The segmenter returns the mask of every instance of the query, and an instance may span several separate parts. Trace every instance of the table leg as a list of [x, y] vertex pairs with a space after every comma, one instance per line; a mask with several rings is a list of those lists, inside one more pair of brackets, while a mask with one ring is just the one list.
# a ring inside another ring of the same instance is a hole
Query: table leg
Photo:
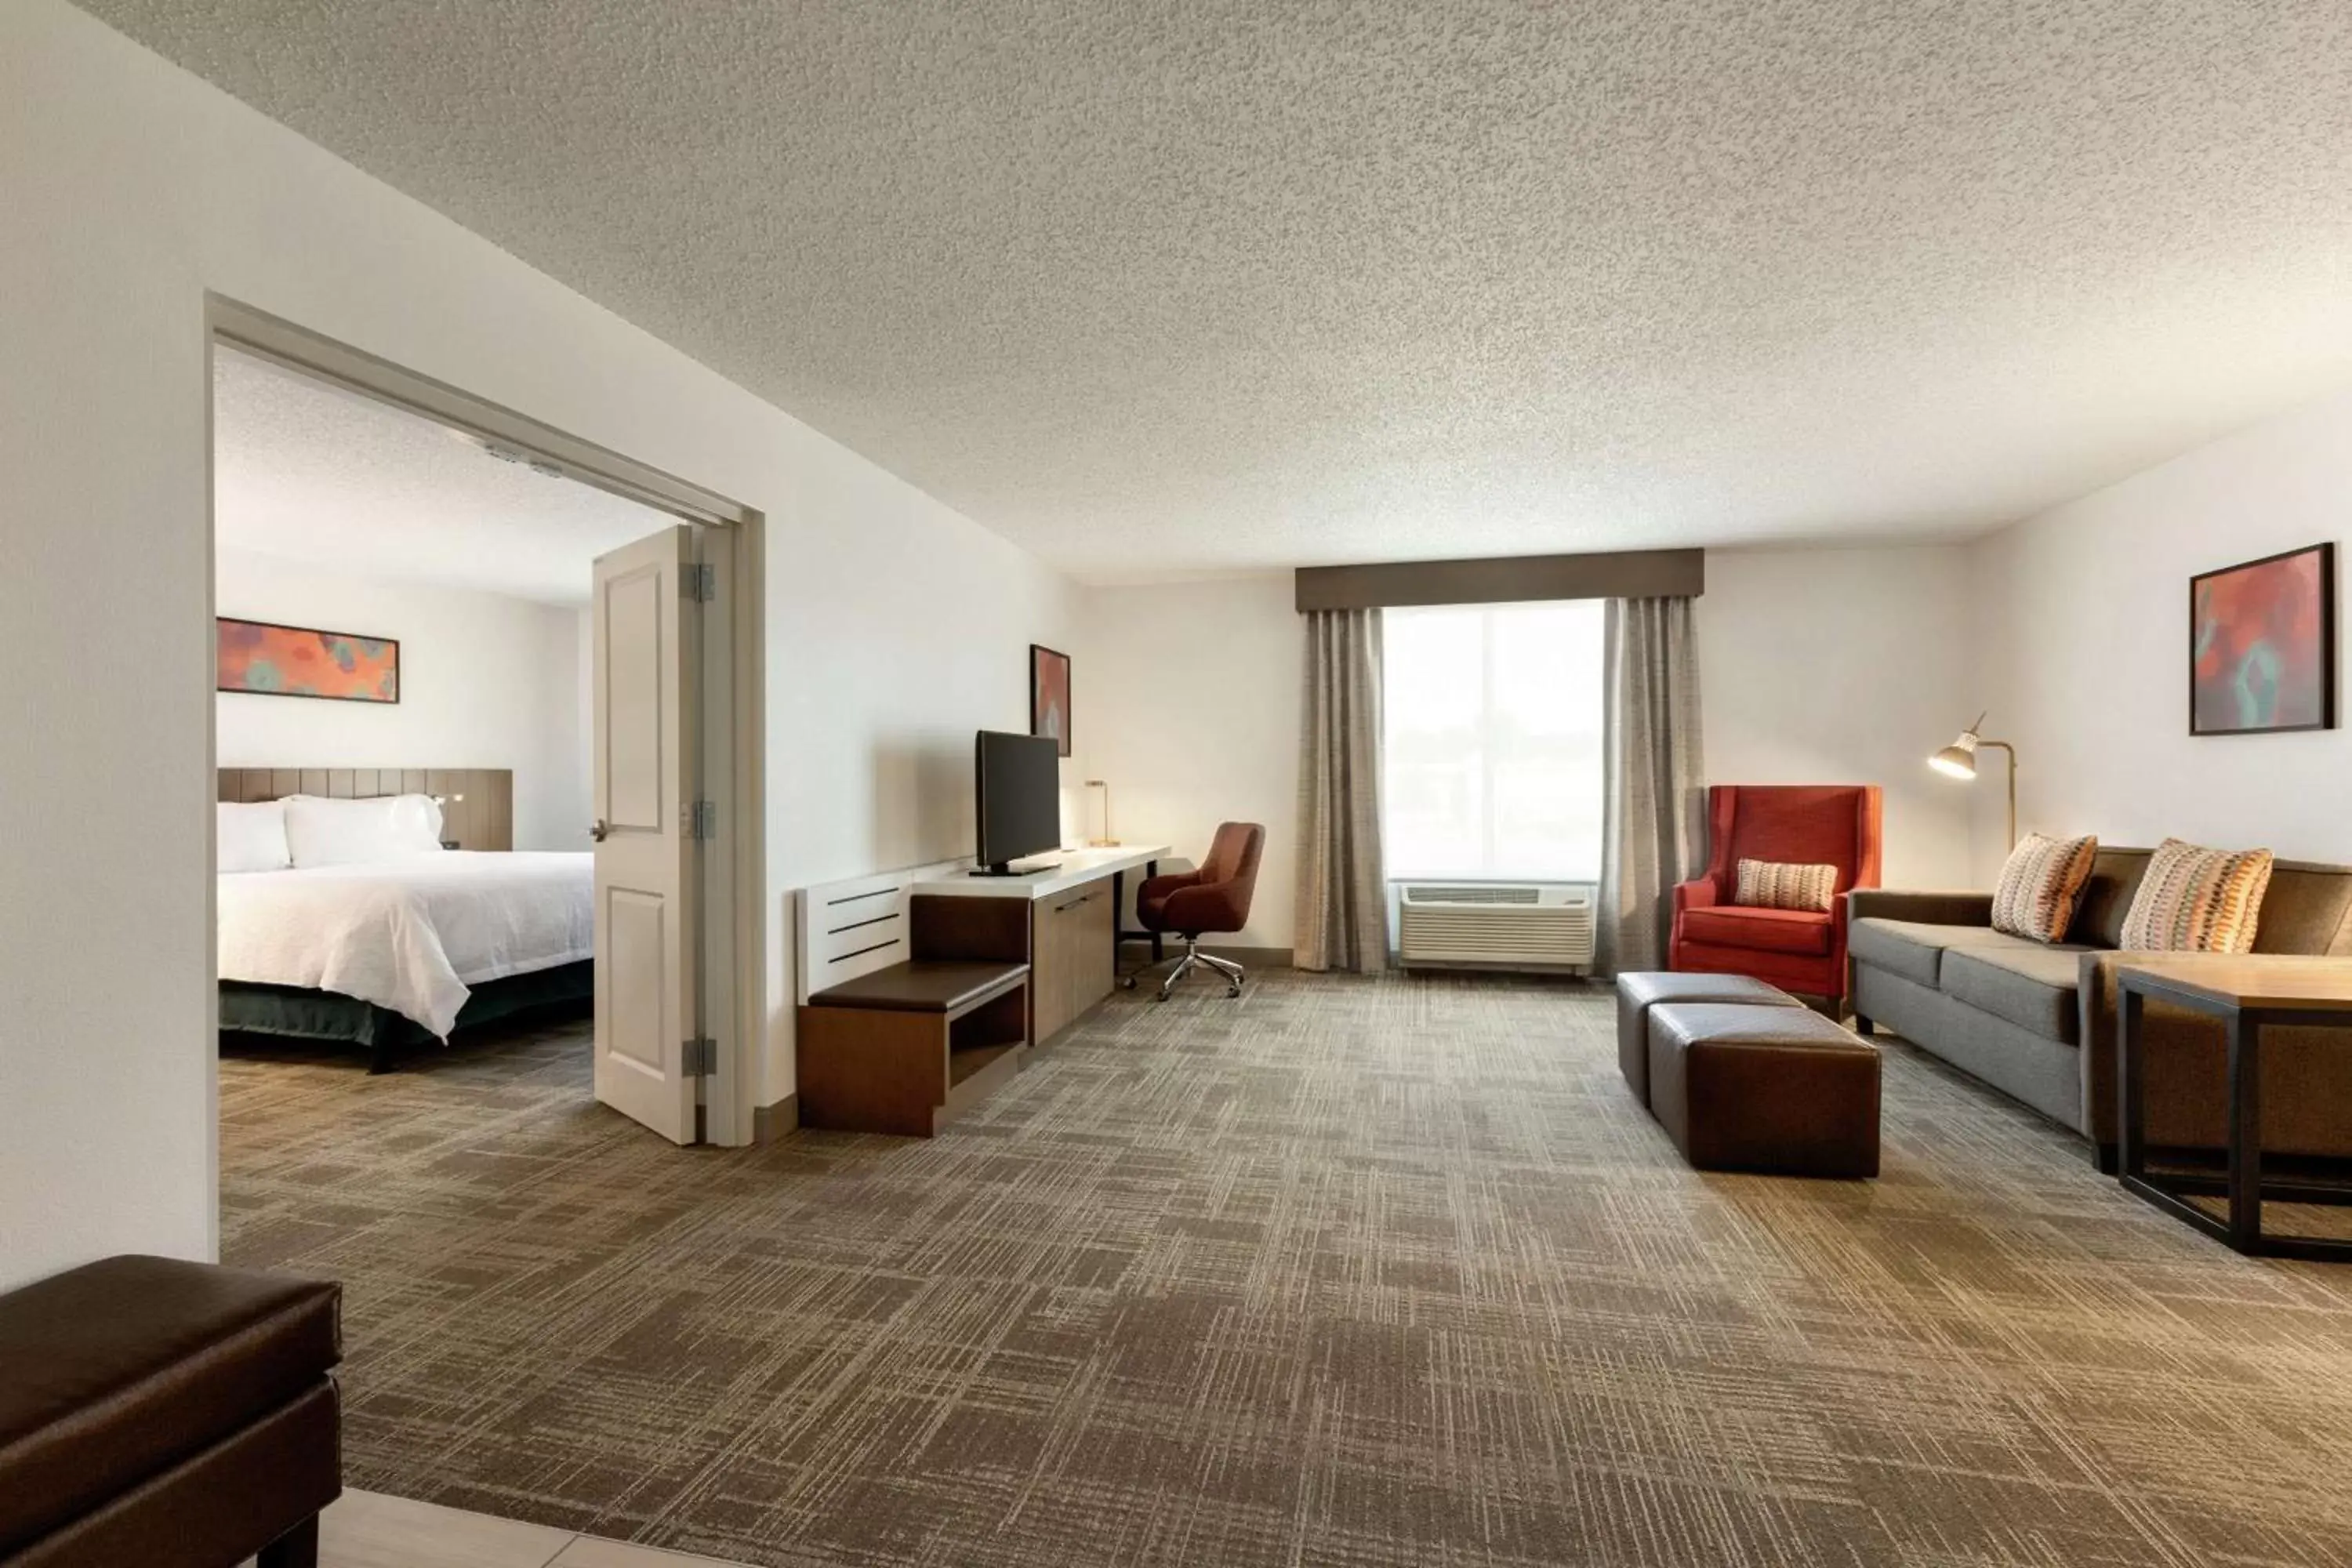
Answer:
[[[1163, 933], [1154, 930], [1150, 936], [1152, 963], [1155, 967], [1163, 961]], [[1158, 875], [1157, 859], [1146, 861], [1144, 868], [1146, 880]]]
[[1113, 970], [1115, 977], [1119, 975], [1120, 959], [1128, 935], [1128, 929], [1125, 923], [1124, 871], [1114, 871], [1111, 878], [1113, 900]]
[[2227, 1053], [2230, 1081], [2230, 1119], [2228, 1168], [2230, 1243], [2242, 1253], [2259, 1253], [2262, 1244], [2261, 1130], [2259, 1026], [2241, 1011], [2231, 1011], [2227, 1025]]
[[2126, 984], [2119, 985], [2117, 1034], [2119, 1148], [2118, 1173], [2125, 1177], [2146, 1177], [2145, 1119], [2140, 1048], [2145, 997]]

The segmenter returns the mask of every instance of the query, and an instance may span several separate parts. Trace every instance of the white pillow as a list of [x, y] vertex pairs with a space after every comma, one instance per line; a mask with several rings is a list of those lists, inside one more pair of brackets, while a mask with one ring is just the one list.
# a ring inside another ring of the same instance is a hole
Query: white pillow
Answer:
[[221, 873], [237, 873], [285, 869], [291, 865], [285, 815], [280, 801], [255, 803], [216, 803], [216, 867]]
[[382, 861], [441, 851], [442, 812], [428, 795], [405, 795], [365, 799], [334, 799], [296, 795], [284, 799], [286, 835], [294, 867], [299, 868]]

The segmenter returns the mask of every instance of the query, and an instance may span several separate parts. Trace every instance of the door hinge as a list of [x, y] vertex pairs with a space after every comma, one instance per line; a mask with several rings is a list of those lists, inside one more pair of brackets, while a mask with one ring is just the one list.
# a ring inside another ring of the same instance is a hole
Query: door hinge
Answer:
[[706, 1036], [684, 1041], [682, 1051], [682, 1072], [685, 1077], [697, 1078], [715, 1076], [717, 1071], [717, 1048], [715, 1040]]
[[681, 590], [684, 597], [694, 602], [712, 602], [717, 597], [716, 567], [709, 563], [685, 563], [681, 570]]
[[717, 838], [718, 820], [715, 802], [700, 799], [682, 804], [682, 829], [687, 839], [711, 840]]

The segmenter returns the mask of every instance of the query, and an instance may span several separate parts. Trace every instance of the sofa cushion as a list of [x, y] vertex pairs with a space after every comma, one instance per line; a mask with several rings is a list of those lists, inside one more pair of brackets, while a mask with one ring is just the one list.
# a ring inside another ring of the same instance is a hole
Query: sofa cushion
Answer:
[[1684, 916], [1684, 936], [1690, 942], [1727, 947], [1811, 955], [1826, 955], [1830, 948], [1832, 918], [1828, 912], [1728, 906], [1717, 906], [1687, 910]]
[[1942, 965], [1940, 989], [1948, 996], [2053, 1040], [2074, 1046], [2080, 1041], [2079, 978], [2082, 949], [2055, 948], [2021, 941], [2011, 947], [1957, 949], [1947, 952]]
[[2243, 953], [2252, 951], [2263, 898], [2274, 868], [2270, 850], [2217, 851], [2168, 837], [2157, 849], [2124, 922], [2122, 947], [2136, 951]]
[[2352, 869], [2338, 866], [2278, 861], [2263, 900], [2253, 952], [2266, 953], [2343, 956], [2352, 952]]
[[2091, 871], [2078, 897], [2065, 941], [2097, 948], [2116, 949], [2121, 946], [2122, 926], [2153, 854], [2149, 849], [2102, 845], [2095, 851]]
[[1938, 985], [1941, 959], [1948, 949], [2018, 943], [2022, 940], [1992, 931], [1989, 926], [1933, 924], [1868, 917], [1853, 922], [1849, 933], [1849, 951], [1854, 958], [1931, 989]]
[[2014, 847], [2003, 866], [1993, 901], [1990, 924], [1997, 931], [2046, 944], [2063, 941], [2070, 927], [2081, 891], [2092, 870], [2097, 841], [2089, 836], [2059, 840], [2033, 832]]

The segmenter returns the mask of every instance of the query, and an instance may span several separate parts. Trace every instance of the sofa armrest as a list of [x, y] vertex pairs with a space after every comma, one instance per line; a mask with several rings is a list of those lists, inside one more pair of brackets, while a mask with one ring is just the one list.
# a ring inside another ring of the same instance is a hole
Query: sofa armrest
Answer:
[[1870, 918], [1896, 920], [1927, 924], [1990, 927], [1993, 894], [1961, 890], [1913, 890], [1857, 888], [1846, 894], [1848, 919], [1855, 921]]
[[1676, 884], [1673, 890], [1673, 911], [1677, 918], [1687, 909], [1714, 907], [1718, 900], [1717, 889], [1711, 877], [1705, 877], [1693, 880]]

